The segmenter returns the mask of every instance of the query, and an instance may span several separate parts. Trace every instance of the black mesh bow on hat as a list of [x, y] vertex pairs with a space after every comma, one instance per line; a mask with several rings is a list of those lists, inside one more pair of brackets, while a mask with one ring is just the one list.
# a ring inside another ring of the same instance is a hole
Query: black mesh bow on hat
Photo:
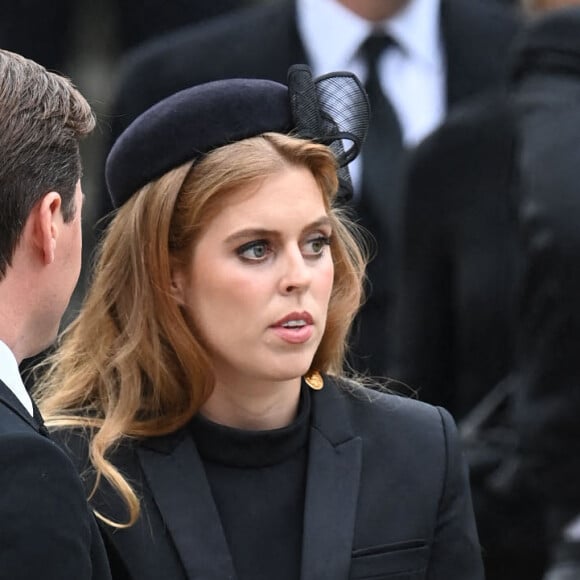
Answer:
[[313, 80], [310, 68], [304, 65], [294, 65], [288, 71], [288, 86], [276, 82], [259, 79], [232, 79], [215, 81], [183, 90], [161, 101], [140, 115], [119, 137], [108, 156], [106, 164], [106, 180], [114, 206], [118, 208], [143, 186], [183, 163], [196, 159], [221, 146], [268, 132], [286, 133], [328, 145], [335, 154], [339, 168], [340, 187], [337, 196], [344, 201], [352, 195], [352, 187], [346, 165], [359, 153], [366, 134], [370, 112], [367, 97], [358, 79], [352, 73], [344, 72], [331, 73]]

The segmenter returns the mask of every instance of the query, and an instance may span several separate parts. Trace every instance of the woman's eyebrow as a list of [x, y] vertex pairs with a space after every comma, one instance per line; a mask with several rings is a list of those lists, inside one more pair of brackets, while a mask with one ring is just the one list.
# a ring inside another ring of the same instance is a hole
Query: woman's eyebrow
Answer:
[[[238, 240], [250, 238], [257, 238], [280, 237], [280, 231], [263, 228], [248, 228], [246, 229], [240, 230], [232, 234], [225, 239], [226, 243], [234, 242]], [[331, 221], [328, 216], [324, 216], [308, 224], [302, 228], [302, 232], [321, 227], [331, 227]]]
[[240, 230], [232, 234], [225, 239], [227, 243], [243, 239], [252, 238], [265, 238], [274, 236], [279, 235], [277, 231], [264, 228], [249, 228]]

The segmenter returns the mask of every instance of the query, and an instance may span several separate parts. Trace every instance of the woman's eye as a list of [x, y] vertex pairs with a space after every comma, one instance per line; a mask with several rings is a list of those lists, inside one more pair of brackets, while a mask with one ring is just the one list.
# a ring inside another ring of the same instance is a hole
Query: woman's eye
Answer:
[[270, 249], [266, 241], [258, 240], [245, 244], [237, 249], [237, 254], [242, 258], [246, 260], [258, 261], [263, 259], [269, 255]]
[[330, 238], [326, 236], [318, 236], [314, 238], [307, 241], [305, 245], [306, 246], [305, 255], [318, 256], [322, 254], [326, 246], [330, 245]]

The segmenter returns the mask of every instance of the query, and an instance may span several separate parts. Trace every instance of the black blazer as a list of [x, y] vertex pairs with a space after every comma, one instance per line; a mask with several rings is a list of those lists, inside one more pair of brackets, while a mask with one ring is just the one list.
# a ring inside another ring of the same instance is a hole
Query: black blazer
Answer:
[[[364, 389], [353, 392], [326, 376], [324, 390], [312, 393], [312, 413], [309, 439], [301, 580], [331, 580], [396, 578], [400, 580], [476, 580], [484, 578], [466, 474], [452, 420], [445, 411], [415, 401]], [[142, 503], [142, 513], [135, 527], [123, 530], [105, 529], [114, 579], [151, 580], [220, 580], [236, 578], [217, 510], [190, 429], [183, 429], [174, 434], [138, 442], [125, 442], [113, 453], [112, 460], [135, 486]], [[93, 500], [93, 506], [116, 519], [127, 517], [116, 493], [102, 485]], [[74, 433], [60, 433], [60, 437], [82, 471], [86, 468], [86, 442]]]
[[[280, 0], [272, 2], [262, 2], [250, 8], [218, 18], [201, 26], [192, 26], [144, 45], [130, 56], [120, 73], [120, 84], [112, 110], [112, 132], [113, 140], [139, 114], [158, 101], [179, 90], [213, 80], [235, 77], [264, 78], [285, 82], [288, 68], [295, 63], [308, 63], [309, 59], [298, 33], [294, 0]], [[489, 0], [441, 0], [441, 23], [447, 72], [447, 103], [450, 108], [463, 100], [499, 84], [503, 79], [507, 50], [518, 28], [516, 14]], [[356, 209], [361, 221], [377, 239], [377, 254], [368, 270], [371, 292], [358, 318], [357, 330], [354, 335], [352, 364], [360, 371], [368, 370], [374, 375], [386, 375], [391, 350], [388, 331], [395, 292], [397, 239], [393, 240], [392, 224], [400, 222], [396, 209], [388, 215], [363, 202]], [[103, 213], [112, 210], [108, 196], [103, 195]], [[397, 199], [391, 207], [401, 207]]]
[[106, 580], [111, 578], [103, 543], [95, 520], [88, 508], [85, 493], [75, 468], [64, 452], [49, 438], [46, 429], [30, 416], [13, 393], [0, 380], [0, 577], [12, 580], [29, 580], [34, 577], [49, 580]]

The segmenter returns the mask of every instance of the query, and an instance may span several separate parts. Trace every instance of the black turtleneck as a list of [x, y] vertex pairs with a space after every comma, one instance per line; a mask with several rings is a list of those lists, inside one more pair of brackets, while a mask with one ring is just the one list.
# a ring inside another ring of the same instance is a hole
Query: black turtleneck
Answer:
[[275, 430], [255, 431], [235, 429], [214, 423], [201, 416], [195, 417], [191, 424], [194, 439], [203, 463], [230, 550], [238, 580], [295, 580], [300, 577], [303, 519], [307, 457], [307, 445], [310, 423], [310, 395], [308, 389], [303, 387], [297, 417], [289, 426]]

